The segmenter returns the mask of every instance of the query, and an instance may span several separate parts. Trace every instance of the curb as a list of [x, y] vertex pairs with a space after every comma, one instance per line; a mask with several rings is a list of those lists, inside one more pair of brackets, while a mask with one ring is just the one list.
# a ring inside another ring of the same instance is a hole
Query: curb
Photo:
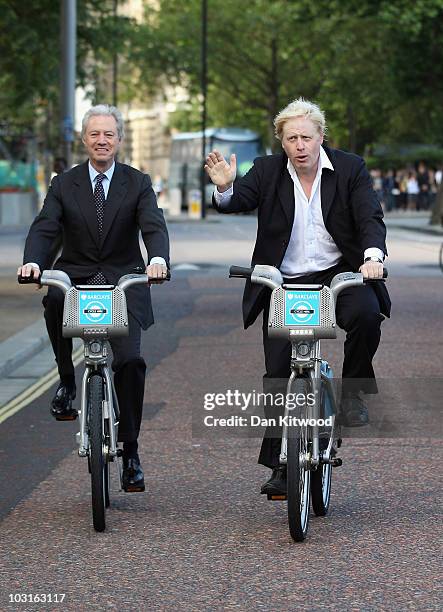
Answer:
[[394, 221], [389, 221], [385, 224], [387, 228], [399, 229], [407, 231], [423, 233], [436, 236], [443, 236], [443, 227], [435, 225], [421, 226], [417, 226], [399, 223], [397, 223]]
[[0, 378], [6, 377], [24, 362], [48, 346], [50, 342], [47, 333], [45, 323], [43, 319], [36, 320], [36, 322], [0, 343]]

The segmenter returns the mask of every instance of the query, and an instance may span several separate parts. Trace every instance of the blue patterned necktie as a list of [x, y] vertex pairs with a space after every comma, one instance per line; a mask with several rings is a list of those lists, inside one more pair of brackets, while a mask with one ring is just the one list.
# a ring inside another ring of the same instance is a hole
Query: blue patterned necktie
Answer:
[[[103, 224], [105, 200], [105, 196], [103, 184], [103, 180], [106, 178], [104, 174], [98, 174], [95, 179], [94, 200], [96, 208], [98, 225], [99, 237], [101, 237], [103, 230]], [[87, 284], [95, 285], [108, 284], [106, 278], [102, 272], [98, 272], [88, 279]]]

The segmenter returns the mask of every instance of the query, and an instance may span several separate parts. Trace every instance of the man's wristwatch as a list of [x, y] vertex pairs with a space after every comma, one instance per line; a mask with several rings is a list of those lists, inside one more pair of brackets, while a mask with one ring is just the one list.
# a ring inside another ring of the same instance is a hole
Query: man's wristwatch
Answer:
[[373, 256], [369, 256], [371, 257], [367, 257], [364, 259], [364, 263], [369, 262], [367, 261], [372, 261], [380, 263], [384, 263], [383, 262], [379, 257]]

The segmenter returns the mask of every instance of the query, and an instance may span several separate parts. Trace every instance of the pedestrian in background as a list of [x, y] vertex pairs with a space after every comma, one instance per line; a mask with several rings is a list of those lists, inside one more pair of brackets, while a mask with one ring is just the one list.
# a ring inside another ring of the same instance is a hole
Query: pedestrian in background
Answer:
[[394, 172], [391, 168], [382, 178], [383, 202], [387, 212], [391, 212], [395, 206], [395, 196], [394, 192], [396, 187], [395, 182]]
[[407, 210], [417, 210], [417, 200], [419, 192], [419, 188], [415, 172], [411, 171], [408, 173], [407, 184]]
[[429, 172], [424, 162], [420, 162], [418, 167], [417, 180], [419, 191], [417, 198], [417, 210], [428, 210], [430, 203], [430, 177]]

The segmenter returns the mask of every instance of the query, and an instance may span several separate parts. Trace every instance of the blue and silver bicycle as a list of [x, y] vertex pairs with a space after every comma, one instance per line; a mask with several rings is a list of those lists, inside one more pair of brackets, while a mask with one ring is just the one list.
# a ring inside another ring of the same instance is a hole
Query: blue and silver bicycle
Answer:
[[110, 463], [117, 462], [120, 488], [122, 471], [121, 462], [117, 460], [123, 452], [117, 446], [117, 429], [119, 422], [119, 407], [108, 362], [109, 348], [107, 341], [111, 338], [128, 335], [129, 331], [125, 292], [130, 286], [156, 281], [148, 278], [146, 274], [129, 274], [121, 277], [116, 285], [73, 285], [68, 275], [62, 271], [54, 270], [45, 270], [39, 279], [18, 277], [19, 283], [23, 284], [32, 283], [59, 288], [65, 296], [63, 318], [63, 336], [69, 338], [81, 338], [84, 343], [85, 370], [83, 374], [81, 387], [80, 422], [80, 430], [76, 438], [79, 445], [78, 453], [80, 457], [87, 457], [91, 483], [92, 512], [94, 529], [101, 532], [105, 530], [105, 510], [110, 504]]
[[[326, 516], [330, 503], [332, 479], [332, 467], [340, 466], [343, 462], [336, 454], [341, 442], [337, 419], [339, 403], [333, 381], [333, 373], [328, 363], [321, 356], [320, 341], [337, 337], [335, 311], [337, 295], [345, 288], [361, 285], [366, 281], [361, 273], [340, 273], [333, 278], [331, 285], [285, 283], [279, 269], [266, 265], [257, 265], [252, 268], [231, 267], [229, 277], [250, 279], [252, 283], [261, 284], [271, 289], [268, 328], [269, 337], [289, 340], [292, 346], [289, 377], [286, 390], [286, 404], [282, 421], [282, 434], [280, 463], [287, 466], [287, 495], [268, 495], [269, 500], [287, 499], [288, 519], [290, 535], [296, 541], [303, 541], [307, 535], [311, 501], [314, 512], [317, 516]], [[296, 407], [288, 402], [288, 397], [299, 398]]]

